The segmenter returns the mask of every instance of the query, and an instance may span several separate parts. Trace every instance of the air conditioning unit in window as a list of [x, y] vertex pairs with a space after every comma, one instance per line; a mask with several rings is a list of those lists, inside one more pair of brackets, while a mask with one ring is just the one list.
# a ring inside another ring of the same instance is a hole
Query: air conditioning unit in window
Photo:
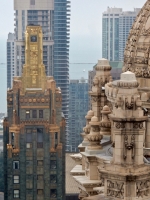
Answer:
[[32, 143], [26, 143], [26, 148], [32, 148]]

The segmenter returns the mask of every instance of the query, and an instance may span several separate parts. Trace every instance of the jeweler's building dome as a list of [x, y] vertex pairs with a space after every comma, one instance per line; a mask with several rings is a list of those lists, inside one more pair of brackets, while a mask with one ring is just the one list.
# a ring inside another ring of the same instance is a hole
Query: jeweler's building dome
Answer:
[[124, 55], [124, 61], [123, 72], [129, 71], [134, 72], [140, 85], [140, 87], [150, 87], [150, 0], [147, 0], [147, 1], [137, 16], [135, 21], [130, 31], [128, 39], [126, 45]]

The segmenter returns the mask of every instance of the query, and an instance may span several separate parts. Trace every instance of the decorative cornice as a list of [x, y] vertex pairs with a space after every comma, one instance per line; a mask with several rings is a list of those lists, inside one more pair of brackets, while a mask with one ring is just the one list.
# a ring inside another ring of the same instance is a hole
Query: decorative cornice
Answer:
[[98, 65], [94, 68], [98, 71], [111, 71], [112, 67], [111, 69], [111, 66], [100, 66]]
[[121, 81], [117, 81], [117, 86], [123, 88], [137, 88], [139, 85], [140, 84], [136, 81], [125, 81], [119, 80]]

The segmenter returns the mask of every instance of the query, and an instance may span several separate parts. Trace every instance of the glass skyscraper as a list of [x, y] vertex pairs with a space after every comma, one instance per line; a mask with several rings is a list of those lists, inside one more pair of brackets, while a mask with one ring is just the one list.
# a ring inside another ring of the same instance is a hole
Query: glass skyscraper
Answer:
[[140, 10], [139, 8], [135, 8], [134, 11], [127, 11], [125, 12], [121, 9], [123, 8], [109, 8], [108, 6], [107, 11], [104, 12], [102, 16], [102, 57], [107, 59], [110, 61], [122, 61], [123, 59], [124, 50], [127, 38], [132, 25], [137, 15]]
[[88, 81], [82, 78], [79, 80], [70, 80], [69, 89], [69, 143], [68, 150], [71, 152], [77, 152], [78, 150], [78, 145], [81, 143], [82, 139], [81, 135], [80, 135], [83, 131], [83, 127], [84, 127], [86, 123], [85, 116], [88, 110]]
[[61, 88], [62, 92], [62, 100], [63, 112], [65, 116], [66, 120], [66, 146], [68, 145], [68, 141], [69, 137], [68, 132], [68, 121], [69, 101], [69, 23], [70, 17], [69, 19], [70, 14], [68, 13], [70, 5], [68, 5], [69, 1], [65, 0], [55, 0], [54, 3], [54, 61], [53, 59], [54, 65], [53, 69], [54, 71], [54, 77], [56, 81], [57, 86]]
[[13, 33], [9, 33], [8, 35], [7, 44], [7, 88], [11, 88], [12, 78], [13, 78], [15, 74], [14, 59], [14, 41], [15, 37]]

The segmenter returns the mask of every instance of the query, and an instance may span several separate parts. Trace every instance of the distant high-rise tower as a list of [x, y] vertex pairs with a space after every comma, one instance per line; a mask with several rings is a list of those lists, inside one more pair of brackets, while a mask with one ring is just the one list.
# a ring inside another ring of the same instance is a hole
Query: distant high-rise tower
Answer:
[[68, 46], [69, 40], [69, 12], [70, 4], [69, 6], [70, 1], [66, 0], [14, 0], [15, 20], [15, 42], [14, 65], [14, 73], [11, 72], [12, 70], [7, 71], [9, 77], [10, 72], [11, 73], [11, 77], [20, 76], [22, 72], [22, 68], [25, 61], [24, 37], [24, 33], [27, 25], [39, 25], [42, 27], [43, 35], [43, 62], [45, 66], [46, 74], [54, 76], [56, 83], [57, 87], [60, 87], [62, 91], [62, 109], [66, 119], [66, 135], [68, 131], [68, 123], [69, 99], [69, 44]]
[[62, 112], [62, 102], [61, 104], [62, 97], [60, 88], [57, 88], [54, 80], [52, 76], [46, 78], [45, 68], [43, 61], [43, 39], [42, 28], [39, 26], [27, 26], [25, 37], [25, 44], [23, 43], [25, 47], [25, 63], [23, 67], [23, 71], [22, 76], [15, 77], [13, 81], [13, 85], [12, 89], [9, 89], [7, 93], [7, 100], [8, 104], [7, 106], [8, 116], [4, 121], [4, 170], [5, 200], [10, 200], [14, 199], [21, 200], [52, 200], [56, 199], [61, 200], [65, 200], [65, 131], [65, 121]]
[[73, 152], [77, 152], [79, 143], [82, 141], [81, 133], [83, 132], [83, 127], [85, 126], [86, 122], [85, 118], [83, 117], [86, 115], [88, 107], [88, 81], [82, 78], [79, 80], [70, 80], [69, 91], [69, 151]]
[[122, 61], [123, 59], [124, 50], [127, 38], [132, 25], [137, 15], [140, 10], [139, 8], [135, 8], [134, 11], [127, 11], [125, 12], [121, 9], [123, 8], [109, 8], [108, 6], [107, 11], [104, 12], [102, 16], [102, 57], [107, 59], [110, 61]]
[[14, 54], [15, 46], [14, 48], [15, 35], [13, 33], [9, 33], [8, 35], [7, 44], [7, 88], [11, 88], [11, 83], [12, 85], [13, 78], [15, 75], [15, 69], [14, 58]]

